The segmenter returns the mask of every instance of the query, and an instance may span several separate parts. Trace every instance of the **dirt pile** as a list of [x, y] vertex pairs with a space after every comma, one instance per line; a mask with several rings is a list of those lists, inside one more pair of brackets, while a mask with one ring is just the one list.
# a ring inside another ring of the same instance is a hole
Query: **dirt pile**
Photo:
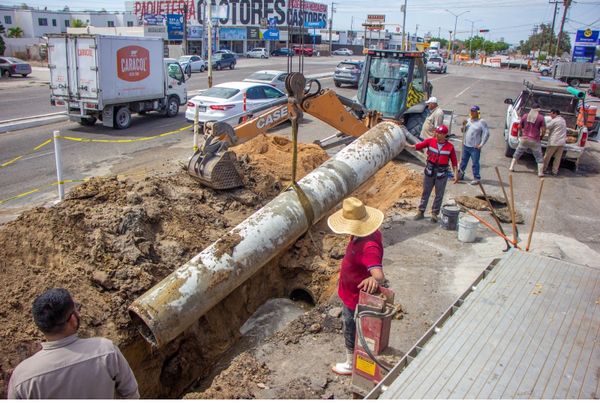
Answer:
[[[5, 396], [10, 372], [18, 363], [38, 350], [42, 336], [34, 325], [30, 313], [31, 302], [38, 294], [51, 287], [66, 287], [82, 305], [81, 336], [102, 336], [112, 339], [122, 350], [135, 372], [143, 397], [177, 397], [195, 380], [207, 374], [210, 367], [239, 337], [239, 328], [254, 311], [269, 298], [288, 294], [297, 287], [311, 291], [320, 303], [334, 292], [339, 259], [343, 256], [344, 237], [327, 234], [323, 224], [318, 225], [281, 257], [269, 264], [210, 311], [181, 336], [159, 351], [152, 350], [132, 326], [126, 309], [134, 299], [277, 195], [290, 179], [290, 141], [284, 138], [261, 136], [235, 148], [244, 178], [244, 188], [230, 191], [214, 191], [203, 187], [179, 168], [149, 175], [141, 180], [119, 176], [93, 179], [72, 190], [64, 202], [54, 207], [33, 209], [0, 228], [0, 273], [2, 277], [0, 315], [4, 325], [0, 331], [0, 395]], [[361, 188], [359, 196], [384, 209], [394, 201], [392, 195], [405, 197], [418, 195], [416, 175], [397, 163], [392, 163]], [[300, 145], [299, 150], [298, 179], [326, 160], [328, 155], [315, 145]], [[385, 198], [377, 198], [376, 190], [385, 191]]]

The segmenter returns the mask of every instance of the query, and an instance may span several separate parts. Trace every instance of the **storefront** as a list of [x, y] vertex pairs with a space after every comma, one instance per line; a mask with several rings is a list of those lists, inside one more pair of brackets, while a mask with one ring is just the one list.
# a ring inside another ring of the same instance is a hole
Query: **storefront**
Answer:
[[230, 50], [235, 53], [242, 54], [245, 52], [244, 47], [244, 43], [247, 38], [247, 29], [240, 27], [219, 27], [219, 35], [218, 40], [220, 49], [226, 49]]

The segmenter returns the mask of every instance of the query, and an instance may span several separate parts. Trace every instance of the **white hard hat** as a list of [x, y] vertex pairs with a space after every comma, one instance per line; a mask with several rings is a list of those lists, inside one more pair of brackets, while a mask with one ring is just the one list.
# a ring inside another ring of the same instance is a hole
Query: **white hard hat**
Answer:
[[433, 97], [431, 97], [424, 103], [427, 104], [433, 103], [438, 104], [438, 102], [437, 98], [432, 96]]

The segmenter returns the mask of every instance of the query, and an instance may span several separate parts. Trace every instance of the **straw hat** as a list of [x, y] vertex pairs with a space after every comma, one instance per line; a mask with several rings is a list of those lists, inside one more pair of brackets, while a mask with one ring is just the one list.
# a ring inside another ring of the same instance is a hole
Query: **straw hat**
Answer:
[[354, 197], [344, 199], [342, 209], [331, 215], [328, 219], [328, 224], [332, 231], [339, 234], [347, 234], [359, 237], [364, 237], [376, 231], [382, 223], [385, 215], [378, 209], [366, 206], [358, 199]]

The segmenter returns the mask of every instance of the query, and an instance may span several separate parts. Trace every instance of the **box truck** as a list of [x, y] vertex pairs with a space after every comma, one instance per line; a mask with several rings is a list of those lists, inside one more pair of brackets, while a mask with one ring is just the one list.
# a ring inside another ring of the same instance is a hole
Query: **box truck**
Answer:
[[177, 116], [180, 106], [187, 104], [187, 93], [184, 74], [176, 59], [163, 59], [164, 47], [162, 38], [131, 37], [79, 34], [57, 34], [48, 36], [48, 54], [50, 74], [51, 104], [66, 107], [69, 118], [85, 126], [93, 126], [97, 120], [101, 120], [104, 126], [125, 129], [131, 125], [131, 113], [144, 114], [151, 111], [157, 111], [168, 117]]

